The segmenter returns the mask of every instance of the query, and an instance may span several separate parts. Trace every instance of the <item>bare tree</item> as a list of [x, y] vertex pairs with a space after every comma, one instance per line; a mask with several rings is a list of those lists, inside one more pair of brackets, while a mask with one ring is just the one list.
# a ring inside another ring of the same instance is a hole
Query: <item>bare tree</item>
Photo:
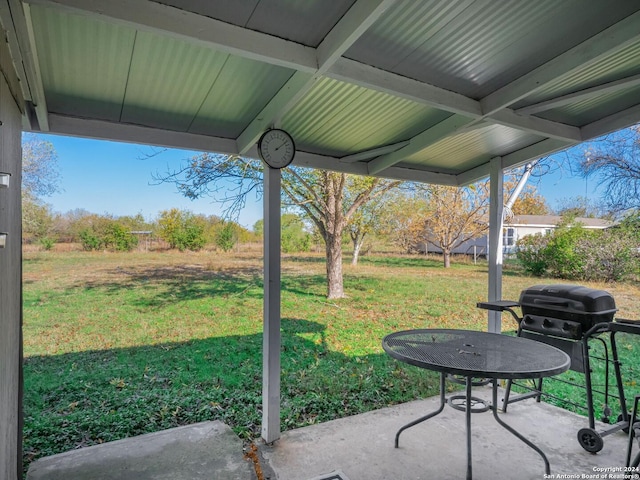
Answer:
[[54, 147], [50, 142], [42, 140], [34, 134], [24, 134], [22, 145], [22, 187], [24, 192], [35, 198], [42, 196], [48, 196], [58, 191], [60, 178], [57, 161], [57, 154]]
[[428, 213], [424, 222], [424, 236], [427, 241], [439, 247], [443, 253], [444, 268], [450, 267], [451, 255], [455, 248], [467, 241], [478, 237], [488, 230], [487, 216], [489, 203], [487, 184], [483, 183], [467, 188], [434, 185], [427, 187], [428, 194], [427, 205]]
[[424, 220], [427, 214], [427, 201], [424, 195], [420, 192], [407, 190], [407, 191], [394, 191], [386, 201], [387, 207], [380, 212], [381, 220], [383, 226], [382, 233], [388, 235], [393, 243], [400, 247], [406, 253], [412, 253], [416, 252], [421, 242], [424, 242]]
[[40, 199], [44, 196], [49, 196], [59, 190], [59, 182], [60, 178], [57, 161], [57, 154], [52, 144], [33, 134], [24, 134], [22, 144], [22, 200], [23, 208], [22, 215], [23, 237], [45, 238], [53, 226], [53, 216], [50, 207]]
[[629, 209], [640, 209], [640, 124], [588, 143], [576, 153], [575, 158], [581, 173], [585, 177], [596, 177], [598, 184], [604, 188], [604, 194], [607, 205], [612, 210], [620, 212]]

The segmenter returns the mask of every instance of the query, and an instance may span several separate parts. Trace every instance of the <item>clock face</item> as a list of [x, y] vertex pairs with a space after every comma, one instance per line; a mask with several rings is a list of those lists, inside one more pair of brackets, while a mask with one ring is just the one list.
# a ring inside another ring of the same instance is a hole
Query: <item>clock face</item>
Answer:
[[283, 130], [277, 129], [273, 129], [265, 132], [258, 141], [258, 151], [261, 158], [269, 167], [278, 169], [286, 167], [292, 162], [295, 155], [295, 145], [291, 136]]

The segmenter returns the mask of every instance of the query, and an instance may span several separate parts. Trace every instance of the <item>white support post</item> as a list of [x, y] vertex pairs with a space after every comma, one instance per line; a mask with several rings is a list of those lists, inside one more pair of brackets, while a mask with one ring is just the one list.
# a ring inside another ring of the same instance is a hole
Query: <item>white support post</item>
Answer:
[[0, 252], [0, 480], [17, 480], [22, 478], [22, 298], [21, 194], [21, 114], [6, 79], [10, 77], [2, 64], [2, 59], [9, 58], [4, 42], [0, 47], [0, 119], [0, 172], [10, 175], [10, 181], [6, 180], [0, 190], [0, 230], [3, 234], [4, 241]]
[[[503, 219], [503, 174], [502, 161], [501, 157], [496, 157], [491, 160], [490, 169], [490, 201], [489, 224], [489, 261], [488, 284], [488, 301], [496, 301], [502, 299], [502, 272], [503, 254], [502, 241]], [[488, 311], [488, 331], [494, 333], [501, 333], [501, 319], [500, 312]]]
[[281, 246], [281, 171], [265, 166], [264, 173], [264, 308], [263, 343], [262, 437], [266, 443], [271, 443], [280, 437], [280, 359], [281, 339], [280, 335], [281, 319], [280, 305], [281, 295], [281, 266], [280, 262]]

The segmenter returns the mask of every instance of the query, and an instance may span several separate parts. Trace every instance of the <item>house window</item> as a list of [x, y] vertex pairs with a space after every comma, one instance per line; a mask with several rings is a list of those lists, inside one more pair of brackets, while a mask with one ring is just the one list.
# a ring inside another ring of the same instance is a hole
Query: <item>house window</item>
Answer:
[[548, 228], [546, 230], [545, 228], [544, 234], [547, 235], [551, 234], [553, 230], [554, 229]]
[[507, 228], [503, 229], [503, 244], [506, 248], [507, 247], [515, 245], [515, 228]]

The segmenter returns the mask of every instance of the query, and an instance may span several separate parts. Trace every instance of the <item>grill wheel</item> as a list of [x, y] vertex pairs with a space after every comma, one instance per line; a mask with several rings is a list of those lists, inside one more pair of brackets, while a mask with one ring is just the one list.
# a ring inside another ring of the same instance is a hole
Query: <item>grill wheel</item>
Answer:
[[583, 428], [578, 431], [577, 438], [582, 448], [591, 453], [596, 453], [602, 450], [603, 446], [603, 442], [602, 438], [598, 432], [593, 429], [589, 428]]

